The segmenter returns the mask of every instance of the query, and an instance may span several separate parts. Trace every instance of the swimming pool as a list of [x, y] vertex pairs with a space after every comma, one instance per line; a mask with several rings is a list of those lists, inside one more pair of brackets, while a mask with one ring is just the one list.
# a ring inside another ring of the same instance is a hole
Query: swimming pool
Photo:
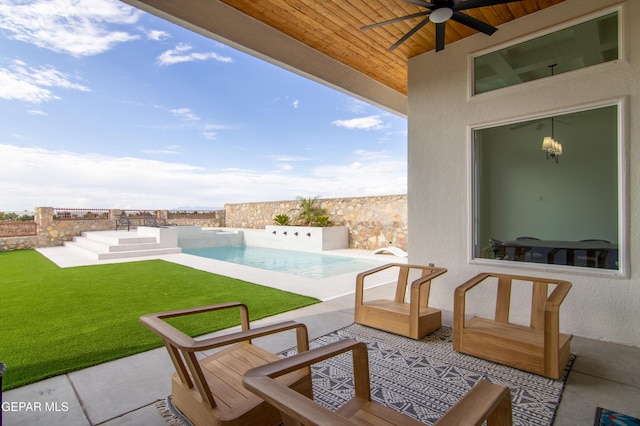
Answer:
[[321, 279], [353, 272], [363, 271], [384, 264], [385, 262], [316, 253], [248, 246], [224, 246], [192, 249], [183, 249], [183, 253], [234, 263], [257, 268], [297, 275], [314, 279]]

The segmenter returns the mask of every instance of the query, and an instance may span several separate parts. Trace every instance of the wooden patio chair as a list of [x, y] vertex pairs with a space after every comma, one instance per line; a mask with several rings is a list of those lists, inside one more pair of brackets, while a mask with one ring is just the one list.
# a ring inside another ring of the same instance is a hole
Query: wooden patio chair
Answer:
[[[392, 263], [375, 268], [358, 274], [356, 281], [355, 310], [355, 322], [364, 325], [415, 339], [419, 339], [441, 327], [441, 311], [437, 309], [428, 307], [428, 303], [431, 281], [435, 278], [445, 273], [447, 269], [439, 267]], [[367, 279], [372, 278], [377, 274], [381, 274], [393, 268], [398, 270], [394, 300], [381, 299], [366, 301], [364, 286]], [[421, 276], [410, 283], [409, 303], [405, 301], [410, 274], [417, 271]]]
[[[248, 310], [244, 304], [234, 302], [146, 315], [141, 317], [141, 322], [161, 337], [168, 351], [176, 370], [172, 378], [172, 396], [174, 405], [195, 425], [280, 425], [282, 421], [279, 411], [242, 386], [242, 375], [249, 369], [280, 359], [281, 358], [251, 343], [251, 339], [295, 329], [298, 349], [301, 353], [309, 349], [306, 325], [292, 321], [250, 329]], [[165, 319], [214, 311], [239, 308], [242, 330], [221, 336], [196, 340], [164, 321]], [[293, 370], [278, 380], [284, 386], [291, 386], [295, 391], [311, 397], [311, 384], [310, 369], [305, 367]], [[224, 349], [204, 357], [198, 356], [200, 352], [225, 347]]]
[[[453, 349], [477, 357], [555, 379], [561, 378], [570, 356], [570, 336], [559, 332], [559, 308], [571, 287], [571, 282], [544, 278], [491, 273], [481, 273], [455, 289], [454, 302], [454, 324]], [[495, 315], [493, 319], [478, 317], [466, 320], [466, 296], [468, 291], [482, 283], [488, 283], [497, 281], [497, 292], [495, 308]], [[509, 322], [509, 317], [512, 286], [515, 282], [519, 285], [532, 283], [532, 301], [529, 327]]]
[[[368, 361], [368, 351], [365, 344], [351, 339], [345, 339], [247, 371], [243, 379], [243, 385], [276, 407], [281, 411], [285, 426], [314, 425], [328, 425], [332, 426], [351, 425], [403, 425], [416, 426], [424, 424], [416, 420], [371, 400]], [[353, 359], [353, 377], [355, 395], [335, 412], [319, 405], [312, 400], [281, 384], [277, 380], [281, 375], [349, 351], [351, 351]], [[486, 381], [482, 381], [477, 384], [442, 417], [434, 424], [438, 426], [449, 425], [455, 426], [480, 425], [486, 420], [488, 426], [504, 426], [512, 424], [512, 408], [509, 388]]]

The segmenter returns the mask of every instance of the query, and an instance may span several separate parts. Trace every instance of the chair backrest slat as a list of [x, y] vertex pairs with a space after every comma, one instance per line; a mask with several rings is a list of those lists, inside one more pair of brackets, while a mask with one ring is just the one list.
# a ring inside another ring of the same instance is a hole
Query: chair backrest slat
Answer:
[[498, 284], [495, 317], [495, 321], [503, 323], [508, 323], [509, 321], [510, 306], [512, 281], [510, 277], [506, 276], [500, 276], [498, 279]]

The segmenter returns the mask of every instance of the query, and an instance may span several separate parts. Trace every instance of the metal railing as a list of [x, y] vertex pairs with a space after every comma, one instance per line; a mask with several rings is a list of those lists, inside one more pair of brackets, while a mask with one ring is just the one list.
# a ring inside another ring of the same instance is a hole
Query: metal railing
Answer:
[[154, 210], [132, 209], [121, 210], [127, 217], [134, 218], [141, 218], [149, 215], [155, 218], [157, 217], [157, 212]]
[[54, 219], [59, 220], [94, 220], [109, 219], [109, 209], [93, 209], [71, 208], [53, 208]]
[[168, 218], [172, 219], [187, 218], [192, 218], [213, 219], [218, 218], [219, 211], [215, 210], [200, 210], [196, 211], [176, 210], [168, 211]]
[[4, 223], [0, 223], [0, 238], [10, 237], [29, 236], [37, 236], [37, 224], [34, 222], [6, 222]]

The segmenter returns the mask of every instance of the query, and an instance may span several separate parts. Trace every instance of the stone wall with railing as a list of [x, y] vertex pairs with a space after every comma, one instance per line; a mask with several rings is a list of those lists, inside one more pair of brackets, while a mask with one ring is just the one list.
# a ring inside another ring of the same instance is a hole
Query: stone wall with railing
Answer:
[[[63, 245], [65, 241], [70, 241], [76, 236], [80, 236], [82, 232], [111, 230], [115, 229], [116, 217], [122, 214], [123, 210], [117, 209], [74, 209], [43, 207], [36, 207], [34, 211], [33, 233], [29, 235], [16, 235], [0, 237], [0, 252]], [[180, 212], [163, 210], [125, 210], [126, 215], [132, 218], [140, 217], [144, 214], [150, 214], [159, 221], [175, 225], [198, 225], [204, 227], [224, 227], [224, 211], [190, 212], [184, 211]]]
[[[321, 208], [325, 209], [333, 224], [347, 226], [349, 230], [349, 247], [370, 250], [391, 245], [407, 250], [407, 195], [322, 199], [318, 200]], [[69, 241], [87, 231], [115, 230], [115, 219], [124, 210], [112, 209], [64, 209], [48, 207], [37, 207], [34, 211], [33, 235], [23, 235], [0, 237], [0, 252], [63, 245], [65, 241]], [[127, 215], [134, 217], [150, 214], [161, 222], [176, 225], [194, 225], [213, 228], [220, 227], [262, 229], [267, 225], [274, 224], [274, 217], [279, 214], [286, 214], [294, 218], [300, 202], [296, 200], [283, 201], [231, 204], [225, 205], [225, 210], [197, 212], [158, 210], [125, 210]]]
[[[343, 198], [318, 199], [320, 207], [326, 211], [334, 225], [343, 225], [349, 228], [350, 235], [349, 248], [370, 250], [391, 245], [407, 250], [407, 194], [380, 196]], [[296, 216], [300, 201], [296, 200], [231, 204], [225, 204], [226, 227], [262, 229], [267, 225], [274, 225], [274, 217], [279, 214], [286, 214], [292, 218]]]

